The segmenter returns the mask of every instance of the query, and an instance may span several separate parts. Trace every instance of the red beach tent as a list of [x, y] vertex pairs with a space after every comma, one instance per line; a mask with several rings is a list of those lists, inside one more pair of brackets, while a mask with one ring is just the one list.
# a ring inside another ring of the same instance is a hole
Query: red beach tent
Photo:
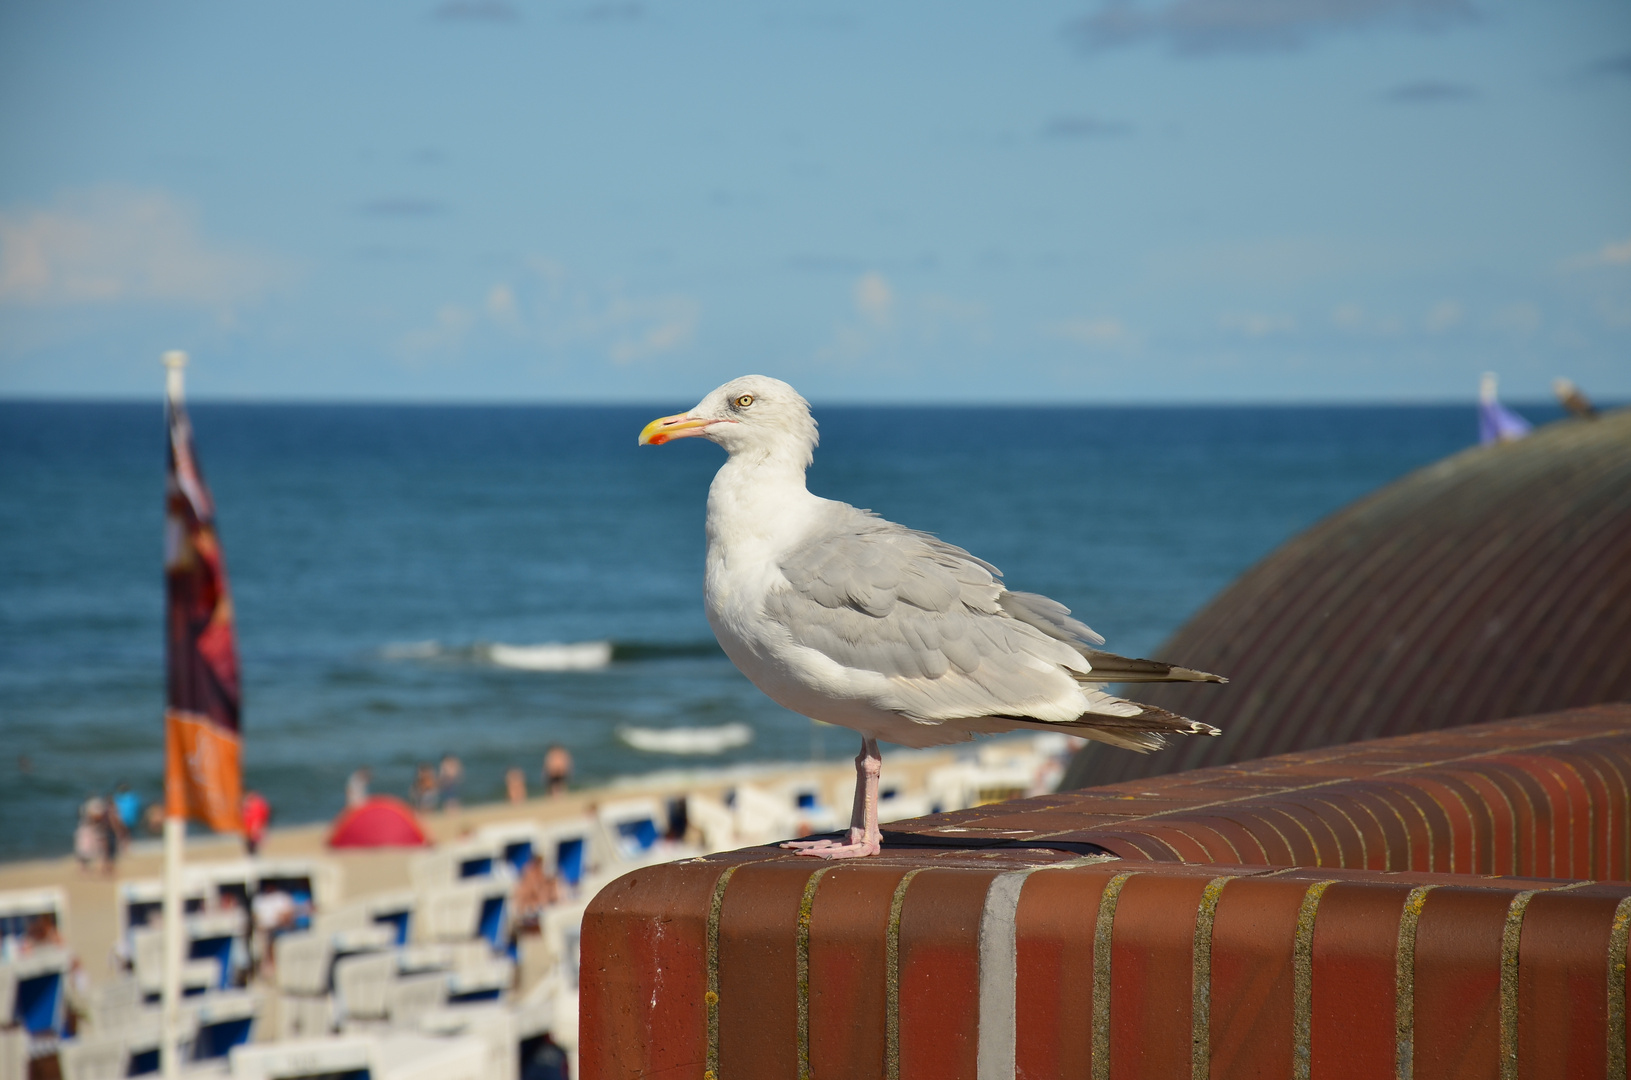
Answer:
[[331, 848], [404, 847], [430, 846], [431, 841], [410, 807], [401, 800], [388, 796], [373, 796], [361, 805], [349, 808], [336, 818], [327, 843]]

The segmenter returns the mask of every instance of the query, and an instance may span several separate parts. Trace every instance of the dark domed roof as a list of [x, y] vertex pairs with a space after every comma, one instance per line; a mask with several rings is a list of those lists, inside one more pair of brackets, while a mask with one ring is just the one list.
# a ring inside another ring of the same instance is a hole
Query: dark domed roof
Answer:
[[1191, 619], [1156, 655], [1161, 659], [1227, 676], [1231, 685], [1151, 684], [1127, 695], [1224, 729], [1222, 737], [1186, 737], [1168, 750], [1140, 756], [1091, 744], [1073, 761], [1062, 787], [1097, 785], [1312, 748], [1631, 698], [1631, 409], [1595, 419], [1559, 421], [1515, 442], [1471, 449], [1419, 470], [1324, 520], [1259, 562]]

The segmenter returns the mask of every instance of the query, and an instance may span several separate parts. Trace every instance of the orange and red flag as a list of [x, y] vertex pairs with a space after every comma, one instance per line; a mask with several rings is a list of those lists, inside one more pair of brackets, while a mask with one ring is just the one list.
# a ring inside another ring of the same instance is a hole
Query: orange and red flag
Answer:
[[169, 442], [165, 538], [167, 691], [166, 726], [166, 815], [194, 819], [218, 831], [241, 831], [240, 679], [232, 606], [222, 551], [215, 528], [213, 503], [196, 460], [190, 423], [184, 404], [172, 398], [166, 407]]

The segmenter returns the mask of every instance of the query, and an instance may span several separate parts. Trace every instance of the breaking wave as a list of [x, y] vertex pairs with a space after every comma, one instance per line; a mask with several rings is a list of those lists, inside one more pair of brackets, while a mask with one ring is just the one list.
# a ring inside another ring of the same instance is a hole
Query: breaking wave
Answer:
[[497, 642], [479, 642], [465, 646], [449, 645], [433, 640], [388, 643], [379, 650], [379, 656], [385, 660], [467, 663], [519, 670], [547, 672], [596, 670], [617, 662], [645, 661], [723, 655], [716, 642], [710, 641], [676, 642], [616, 642], [604, 640], [579, 642], [524, 644]]
[[440, 643], [434, 640], [391, 643], [380, 649], [381, 658], [390, 660], [431, 659], [443, 655], [444, 650]]
[[712, 755], [746, 745], [753, 740], [754, 730], [745, 723], [729, 723], [711, 727], [682, 727], [659, 729], [623, 726], [617, 729], [617, 737], [629, 746], [645, 752], [695, 756]]
[[607, 666], [612, 662], [614, 651], [612, 643], [607, 640], [575, 643], [549, 643], [529, 645], [494, 643], [478, 647], [488, 661], [496, 666], [533, 671], [572, 671], [593, 670]]

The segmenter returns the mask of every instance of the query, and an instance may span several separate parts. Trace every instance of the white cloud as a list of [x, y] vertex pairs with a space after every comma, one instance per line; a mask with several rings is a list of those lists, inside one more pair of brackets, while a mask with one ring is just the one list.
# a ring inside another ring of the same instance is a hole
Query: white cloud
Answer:
[[968, 339], [985, 336], [987, 313], [985, 305], [934, 293], [903, 294], [882, 272], [870, 270], [858, 275], [851, 287], [852, 314], [836, 322], [829, 341], [816, 351], [817, 360], [851, 362], [867, 357], [897, 356], [916, 348], [933, 345], [949, 333]]
[[1066, 26], [1066, 33], [1091, 52], [1162, 40], [1177, 54], [1195, 56], [1232, 52], [1260, 52], [1298, 49], [1323, 36], [1392, 25], [1420, 31], [1435, 31], [1476, 22], [1480, 14], [1469, 0], [1200, 0], [1168, 0], [1164, 3], [1134, 3], [1129, 0], [1102, 0], [1098, 10]]
[[689, 342], [694, 335], [700, 316], [699, 305], [685, 297], [664, 297], [641, 299], [618, 298], [605, 312], [604, 327], [609, 339], [607, 354], [614, 362], [623, 364], [655, 357], [675, 350]]
[[1453, 328], [1462, 322], [1465, 314], [1461, 305], [1453, 300], [1443, 300], [1434, 305], [1427, 313], [1424, 319], [1424, 328], [1431, 333], [1442, 333]]
[[1260, 338], [1293, 333], [1298, 328], [1295, 318], [1291, 315], [1244, 312], [1224, 314], [1220, 320], [1220, 326], [1224, 329], [1236, 332], [1249, 338]]
[[1539, 329], [1542, 321], [1541, 312], [1535, 304], [1525, 301], [1521, 301], [1506, 305], [1496, 311], [1491, 320], [1493, 326], [1498, 329], [1519, 336], [1527, 336]]
[[858, 314], [871, 323], [882, 326], [889, 323], [895, 307], [895, 296], [893, 288], [885, 277], [877, 271], [869, 271], [856, 280], [853, 291], [855, 306]]
[[557, 262], [535, 257], [515, 280], [494, 282], [479, 305], [442, 305], [429, 325], [404, 334], [399, 345], [412, 361], [421, 362], [436, 353], [460, 353], [483, 334], [526, 344], [547, 352], [594, 351], [616, 364], [628, 364], [673, 352], [691, 341], [700, 322], [700, 306], [690, 297], [679, 295], [631, 295], [618, 283], [601, 284], [580, 280]]
[[1111, 317], [1096, 317], [1064, 320], [1048, 324], [1042, 329], [1050, 336], [1092, 348], [1128, 348], [1139, 344], [1139, 337], [1118, 319]]
[[268, 259], [214, 247], [201, 233], [193, 210], [165, 192], [105, 187], [61, 195], [51, 207], [0, 210], [0, 303], [17, 306], [69, 306], [145, 302], [222, 308], [260, 295], [281, 276], [280, 268]]
[[1332, 310], [1331, 322], [1337, 329], [1354, 334], [1364, 334], [1388, 337], [1396, 336], [1404, 332], [1404, 323], [1396, 316], [1372, 315], [1357, 303], [1349, 302], [1338, 305]]
[[495, 285], [490, 289], [486, 302], [486, 310], [489, 316], [501, 322], [513, 322], [517, 317], [517, 307], [514, 292], [507, 284], [500, 283]]
[[1607, 267], [1618, 267], [1631, 266], [1631, 236], [1623, 240], [1605, 242], [1597, 250], [1572, 256], [1562, 262], [1561, 267], [1566, 271], [1586, 271]]
[[1631, 236], [1623, 241], [1606, 243], [1602, 246], [1597, 254], [1597, 261], [1604, 265], [1631, 265]]

